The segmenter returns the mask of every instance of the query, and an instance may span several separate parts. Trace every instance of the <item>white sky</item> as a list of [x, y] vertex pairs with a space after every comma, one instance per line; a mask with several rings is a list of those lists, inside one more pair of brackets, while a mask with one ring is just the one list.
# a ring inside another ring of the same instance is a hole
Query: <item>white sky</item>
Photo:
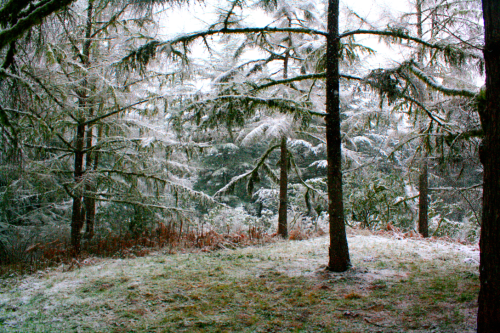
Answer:
[[[161, 23], [160, 38], [166, 40], [175, 36], [182, 34], [203, 30], [211, 23], [216, 22], [217, 16], [216, 11], [218, 5], [226, 3], [222, 1], [206, 1], [204, 5], [196, 4], [193, 5], [167, 9], [162, 16]], [[407, 0], [355, 0], [347, 1], [345, 0], [341, 2], [341, 6], [348, 7], [353, 10], [368, 21], [376, 24], [380, 24], [379, 28], [384, 28], [386, 24], [380, 17], [386, 17], [390, 16], [397, 17], [403, 13], [408, 11], [409, 4]], [[378, 37], [372, 37], [368, 36], [357, 37], [367, 46], [376, 49], [380, 52], [377, 58], [370, 59], [370, 66], [381, 67], [385, 65], [392, 60], [398, 60], [402, 59], [401, 55], [402, 50], [391, 48], [378, 42]], [[271, 18], [260, 11], [255, 15], [248, 15], [245, 20], [248, 26], [262, 27], [272, 22]], [[348, 30], [341, 27], [341, 31]]]
[[[215, 22], [217, 16], [215, 12], [220, 3], [225, 3], [222, 1], [206, 1], [205, 4], [194, 4], [187, 6], [172, 8], [168, 8], [165, 12], [162, 20], [163, 32], [166, 38], [179, 34], [192, 32], [202, 30], [208, 24]], [[380, 15], [386, 12], [390, 12], [394, 17], [406, 11], [409, 5], [407, 0], [357, 0], [345, 1], [341, 1], [341, 6], [348, 7], [352, 9], [362, 17], [369, 21], [376, 22]], [[258, 14], [251, 17], [247, 17], [246, 21], [253, 23], [257, 26], [264, 26], [271, 21], [260, 11]]]
[[[208, 25], [217, 21], [217, 7], [227, 5], [226, 1], [212, 0], [206, 0], [204, 4], [193, 4], [186, 6], [166, 9], [161, 20], [160, 39], [167, 40], [175, 36], [206, 29]], [[348, 7], [362, 17], [375, 26], [375, 28], [384, 29], [390, 20], [401, 16], [401, 14], [412, 11], [411, 0], [341, 0], [341, 7]], [[404, 56], [407, 51], [404, 46], [389, 46], [384, 43], [379, 42], [379, 38], [367, 35], [356, 36], [356, 40], [365, 46], [373, 48], [377, 52], [376, 56], [371, 56], [365, 60], [366, 67], [371, 69], [385, 67], [395, 64], [404, 60]], [[247, 26], [263, 27], [272, 22], [272, 18], [268, 16], [262, 11], [254, 11], [255, 14], [249, 14], [244, 21]], [[202, 58], [206, 57], [202, 46], [193, 49], [193, 56]], [[341, 22], [340, 31], [352, 30], [359, 28], [355, 26], [343, 27]], [[482, 78], [479, 78], [478, 85], [482, 85]], [[346, 22], [347, 25], [352, 22]], [[326, 0], [322, 1], [326, 4]]]

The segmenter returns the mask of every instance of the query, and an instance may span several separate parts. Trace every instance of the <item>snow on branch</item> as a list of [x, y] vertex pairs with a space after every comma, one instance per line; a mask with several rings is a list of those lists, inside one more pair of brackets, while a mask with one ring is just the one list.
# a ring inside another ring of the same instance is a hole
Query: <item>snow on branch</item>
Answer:
[[435, 43], [431, 43], [420, 38], [409, 35], [405, 30], [396, 29], [380, 30], [368, 30], [360, 29], [342, 33], [337, 37], [340, 39], [354, 35], [365, 34], [376, 35], [380, 36], [391, 37], [397, 40], [403, 40], [412, 41], [423, 46], [443, 52], [445, 57], [450, 64], [461, 64], [467, 59], [476, 59], [481, 61], [483, 60], [481, 56], [476, 54], [466, 52], [462, 49], [450, 44]]
[[432, 188], [427, 189], [430, 191], [466, 191], [474, 189], [479, 190], [481, 190], [483, 186], [482, 182], [481, 184], [477, 184], [467, 187], [458, 188], [454, 187], [448, 187]]
[[183, 35], [168, 41], [163, 42], [156, 40], [150, 42], [133, 51], [127, 56], [121, 60], [121, 64], [131, 68], [140, 68], [146, 65], [155, 58], [158, 52], [163, 53], [168, 56], [177, 57], [185, 59], [185, 53], [180, 52], [173, 47], [176, 45], [181, 44], [185, 52], [189, 44], [200, 38], [206, 40], [207, 37], [223, 34], [238, 34], [261, 33], [270, 33], [285, 32], [315, 35], [329, 36], [327, 32], [313, 29], [292, 27], [258, 27], [236, 28], [225, 28], [201, 31]]
[[116, 170], [112, 169], [105, 170], [99, 170], [100, 173], [105, 173], [116, 174], [124, 177], [129, 176], [140, 178], [153, 180], [159, 182], [163, 184], [173, 192], [180, 194], [187, 194], [190, 198], [194, 198], [199, 200], [204, 203], [213, 204], [218, 204], [212, 197], [202, 192], [196, 191], [187, 187], [156, 175], [138, 172]]
[[[254, 89], [255, 91], [265, 89], [269, 87], [282, 84], [286, 84], [294, 82], [307, 80], [314, 79], [324, 79], [326, 76], [326, 71], [321, 73], [317, 73], [301, 75], [286, 79], [278, 80], [270, 80], [270, 82], [257, 86]], [[345, 79], [362, 81], [363, 79], [360, 77], [344, 74], [340, 74], [340, 77]]]
[[[120, 64], [129, 68], [141, 68], [146, 65], [154, 58], [158, 52], [163, 53], [170, 57], [177, 57], [187, 61], [186, 55], [189, 44], [198, 39], [202, 39], [206, 43], [206, 38], [212, 36], [223, 34], [227, 35], [234, 34], [246, 34], [257, 33], [257, 34], [286, 32], [302, 34], [317, 35], [325, 37], [329, 37], [329, 33], [325, 31], [308, 28], [288, 27], [255, 27], [229, 28], [225, 26], [223, 28], [206, 30], [183, 35], [167, 41], [162, 41], [154, 40], [140, 47], [121, 60]], [[431, 43], [420, 38], [412, 36], [404, 29], [389, 28], [386, 30], [371, 30], [361, 29], [345, 32], [336, 36], [338, 40], [356, 35], [368, 34], [392, 38], [397, 41], [405, 40], [414, 42], [425, 47], [437, 50], [443, 53], [446, 60], [452, 64], [460, 64], [469, 59], [475, 59], [483, 61], [481, 55], [466, 52], [458, 47], [449, 44], [437, 43]], [[173, 47], [178, 44], [182, 44], [183, 52], [177, 50]]]
[[[30, 12], [18, 19], [17, 23], [9, 28], [0, 31], [0, 49], [4, 49], [3, 48], [19, 38], [26, 32], [34, 26], [42, 23], [44, 18], [76, 1], [74, 0], [46, 0], [34, 5], [33, 8], [28, 8]], [[0, 9], [1, 18], [4, 22], [4, 16], [14, 9], [19, 14], [21, 11], [18, 5], [19, 1], [10, 1]], [[30, 1], [28, 5], [35, 3]], [[20, 3], [24, 4], [25, 0]]]
[[[243, 174], [236, 176], [231, 179], [229, 183], [215, 193], [213, 197], [216, 198], [226, 194], [232, 193], [234, 190], [236, 185], [247, 179], [248, 179], [247, 188], [249, 193], [253, 192], [254, 181], [255, 182], [259, 180], [258, 172], [262, 168], [266, 174], [270, 171], [268, 166], [265, 163], [265, 161], [271, 152], [280, 147], [280, 145], [275, 145], [268, 148], [266, 152], [260, 157], [255, 167], [251, 170]], [[268, 174], [268, 175], [273, 181], [277, 180], [273, 176]]]
[[459, 96], [473, 98], [477, 95], [477, 92], [470, 91], [465, 89], [458, 89], [448, 88], [441, 85], [436, 82], [432, 78], [428, 76], [415, 66], [413, 62], [410, 62], [407, 67], [411, 72], [430, 87], [446, 95], [451, 96]]
[[[311, 115], [318, 116], [325, 116], [327, 113], [312, 110], [304, 106], [303, 104], [296, 101], [282, 98], [262, 98], [246, 95], [223, 95], [200, 101], [194, 102], [186, 107], [186, 111], [192, 110], [196, 111], [192, 118], [203, 120], [203, 124], [208, 127], [220, 124], [221, 122], [225, 122], [229, 126], [241, 124], [244, 118], [252, 115], [259, 108], [265, 108], [271, 110], [275, 110], [284, 113], [292, 114], [296, 120], [301, 118], [307, 122]], [[202, 116], [208, 109], [212, 109], [214, 113], [206, 119]], [[239, 105], [225, 105], [225, 103], [236, 103]], [[236, 111], [242, 109], [246, 110], [244, 112]]]

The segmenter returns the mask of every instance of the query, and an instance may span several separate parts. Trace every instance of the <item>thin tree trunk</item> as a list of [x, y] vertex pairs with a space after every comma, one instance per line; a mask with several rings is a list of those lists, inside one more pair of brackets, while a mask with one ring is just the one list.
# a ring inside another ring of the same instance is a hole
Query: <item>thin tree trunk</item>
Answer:
[[284, 135], [281, 140], [281, 144], [280, 179], [280, 194], [279, 205], [278, 228], [278, 235], [286, 239], [288, 235], [287, 224], [287, 195], [288, 173], [288, 167], [287, 144], [287, 139]]
[[[89, 193], [95, 192], [94, 180], [90, 179], [85, 183], [85, 194], [84, 201], [85, 211], [85, 228], [84, 239], [89, 240], [93, 238], [94, 232], [95, 216], [96, 212], [95, 205], [95, 200]], [[93, 169], [94, 158], [95, 160], [94, 154], [91, 150], [93, 142], [93, 129], [89, 126], [86, 133], [86, 171], [88, 172]], [[90, 117], [94, 116], [93, 115], [93, 108], [91, 108]]]
[[79, 255], [81, 248], [80, 249], [81, 241], [81, 231], [84, 222], [84, 218], [82, 208], [82, 191], [77, 184], [81, 183], [84, 174], [83, 167], [84, 154], [83, 150], [84, 146], [85, 129], [85, 125], [80, 123], [77, 127], [75, 140], [74, 165], [74, 180], [77, 186], [73, 194], [72, 216], [71, 225], [71, 243], [75, 256]]
[[481, 162], [484, 166], [482, 226], [480, 240], [480, 289], [478, 305], [478, 332], [498, 332], [500, 325], [500, 167], [500, 77], [500, 0], [483, 0], [482, 4], [485, 29], [485, 42], [484, 53], [486, 76], [486, 110], [480, 110], [481, 121], [484, 132], [484, 137], [480, 153]]
[[[427, 154], [423, 153], [420, 169], [419, 182], [419, 212], [418, 229], [420, 234], [424, 237], [428, 237], [429, 233], [428, 232], [428, 171]], [[417, 36], [421, 39], [423, 39], [422, 14], [422, 6], [425, 0], [417, 0], [416, 6], [417, 14]], [[423, 60], [424, 60], [422, 47], [420, 48], [417, 55], [419, 65], [423, 67]], [[419, 93], [420, 102], [424, 102], [426, 98], [426, 94], [425, 87], [422, 87], [422, 89]], [[423, 145], [423, 152], [425, 149], [425, 145]], [[423, 138], [423, 142], [425, 142], [425, 138]]]
[[[288, 162], [287, 139], [285, 133], [281, 139], [280, 154], [281, 154], [280, 167], [280, 187], [279, 200], [278, 223], [278, 235], [284, 238], [288, 238], [287, 217], [287, 212], [288, 204], [287, 199], [288, 177]], [[288, 78], [288, 74], [289, 50], [285, 51], [284, 63], [283, 79]], [[292, 46], [291, 35], [289, 34], [288, 46], [291, 47]], [[289, 24], [287, 25], [291, 26], [291, 20], [292, 19], [288, 18]]]
[[[76, 190], [73, 195], [72, 219], [71, 224], [71, 242], [75, 256], [79, 256], [81, 249], [81, 231], [84, 225], [86, 212], [84, 212], [83, 200], [83, 196], [84, 189], [79, 188], [79, 183], [83, 182], [84, 170], [83, 166], [84, 160], [84, 152], [86, 128], [85, 123], [85, 110], [88, 106], [88, 82], [86, 77], [83, 78], [82, 84], [76, 92], [78, 99], [78, 104], [80, 115], [78, 118], [78, 122], [75, 139], [74, 166], [74, 180], [76, 184]], [[85, 68], [89, 68], [90, 64], [90, 55], [92, 24], [93, 6], [92, 0], [88, 2], [85, 40], [82, 47], [82, 64]]]
[[419, 218], [418, 229], [420, 234], [425, 238], [429, 237], [428, 228], [428, 169], [426, 155], [422, 159], [421, 166], [419, 178]]
[[327, 61], [326, 80], [326, 108], [327, 116], [325, 117], [326, 125], [327, 157], [328, 164], [327, 173], [327, 182], [329, 202], [328, 209], [330, 224], [330, 236], [329, 259], [328, 269], [337, 272], [343, 272], [351, 267], [344, 218], [342, 188], [341, 149], [340, 114], [339, 79], [339, 49], [340, 45], [338, 36], [339, 22], [339, 0], [329, 0], [328, 13]]
[[[423, 38], [422, 16], [422, 7], [424, 0], [417, 0], [416, 4], [417, 18], [417, 37], [421, 39]], [[422, 47], [420, 47], [420, 49], [418, 53], [418, 61], [421, 66], [423, 61], [423, 56]]]

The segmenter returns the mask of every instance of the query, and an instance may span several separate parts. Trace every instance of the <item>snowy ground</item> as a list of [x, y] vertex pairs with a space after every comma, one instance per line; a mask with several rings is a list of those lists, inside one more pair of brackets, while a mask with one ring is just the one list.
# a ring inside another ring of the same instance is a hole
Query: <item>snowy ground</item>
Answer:
[[57, 330], [64, 332], [153, 332], [280, 331], [376, 331], [389, 332], [406, 331], [439, 332], [474, 331], [477, 293], [479, 252], [477, 247], [436, 240], [403, 239], [360, 232], [351, 232], [348, 238], [353, 268], [347, 272], [334, 274], [326, 272], [328, 238], [324, 237], [301, 241], [283, 241], [263, 246], [213, 252], [176, 254], [156, 253], [147, 257], [132, 259], [90, 259], [79, 268], [60, 267], [26, 277], [1, 281], [0, 298], [0, 332], [50, 332]]

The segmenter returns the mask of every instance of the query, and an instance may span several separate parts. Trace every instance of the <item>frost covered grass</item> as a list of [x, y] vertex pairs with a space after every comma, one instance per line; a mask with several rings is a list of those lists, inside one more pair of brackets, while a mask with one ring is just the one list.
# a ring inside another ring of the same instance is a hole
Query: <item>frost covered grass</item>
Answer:
[[204, 253], [171, 254], [159, 253], [137, 259], [96, 259], [92, 265], [64, 273], [62, 267], [17, 280], [3, 280], [0, 292], [0, 332], [276, 332], [402, 332], [461, 332], [474, 331], [478, 288], [478, 251], [471, 247], [453, 243], [395, 238], [351, 233], [349, 239], [353, 268], [344, 273], [329, 273], [324, 270], [327, 259], [328, 237], [299, 241], [283, 241], [264, 246]]

